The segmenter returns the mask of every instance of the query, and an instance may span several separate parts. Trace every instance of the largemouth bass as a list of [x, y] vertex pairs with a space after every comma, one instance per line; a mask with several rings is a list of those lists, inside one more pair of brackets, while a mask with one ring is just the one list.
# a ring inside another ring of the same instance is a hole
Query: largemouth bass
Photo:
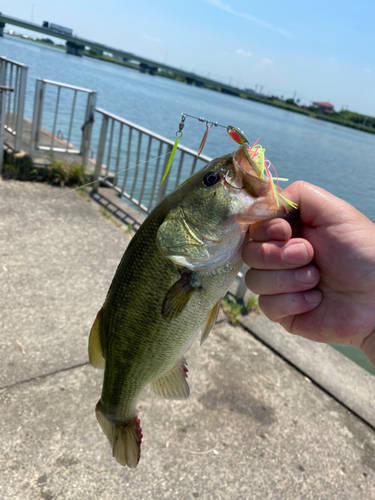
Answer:
[[142, 433], [136, 411], [137, 398], [147, 385], [159, 397], [170, 399], [186, 399], [189, 395], [186, 363], [184, 355], [200, 331], [203, 344], [216, 320], [222, 299], [242, 266], [241, 251], [249, 223], [287, 214], [290, 208], [281, 196], [276, 199], [274, 186], [262, 173], [250, 154], [248, 144], [243, 144], [236, 152], [213, 160], [170, 194], [151, 212], [131, 241], [119, 265], [102, 308], [98, 314], [91, 330], [89, 342], [89, 358], [93, 367], [104, 368], [102, 395], [96, 407], [96, 416], [112, 447], [113, 455], [120, 464], [135, 468], [139, 461]]

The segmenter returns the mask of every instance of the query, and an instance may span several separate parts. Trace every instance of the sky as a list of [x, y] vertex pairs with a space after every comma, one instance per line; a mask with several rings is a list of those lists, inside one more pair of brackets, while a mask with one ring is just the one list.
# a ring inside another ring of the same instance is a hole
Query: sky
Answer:
[[[266, 94], [300, 99], [300, 104], [309, 104], [313, 101], [329, 101], [338, 111], [345, 108], [375, 117], [375, 0], [344, 1], [324, 0], [264, 0], [256, 2], [251, 0], [131, 0], [108, 0], [104, 2], [96, 0], [64, 0], [63, 4], [54, 0], [4, 0], [1, 10], [4, 14], [41, 24], [44, 20], [72, 28], [75, 34], [157, 61], [243, 88], [250, 88]], [[17, 33], [26, 32], [20, 28], [14, 28]], [[29, 33], [35, 38], [42, 35]]]

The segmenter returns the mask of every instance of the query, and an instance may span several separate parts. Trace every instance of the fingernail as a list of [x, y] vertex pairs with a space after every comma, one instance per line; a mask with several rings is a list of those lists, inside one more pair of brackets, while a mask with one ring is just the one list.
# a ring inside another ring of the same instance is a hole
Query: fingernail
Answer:
[[317, 272], [315, 268], [314, 267], [310, 267], [308, 268], [304, 268], [296, 269], [294, 272], [295, 278], [299, 283], [306, 284], [311, 284], [315, 282], [317, 277]]
[[288, 264], [294, 265], [305, 264], [307, 261], [307, 251], [305, 245], [302, 243], [298, 243], [290, 245], [285, 248], [283, 253], [285, 262]]
[[305, 292], [304, 296], [306, 301], [311, 304], [315, 304], [316, 305], [320, 303], [322, 298], [322, 295], [320, 291], [318, 290], [310, 290], [306, 292]]

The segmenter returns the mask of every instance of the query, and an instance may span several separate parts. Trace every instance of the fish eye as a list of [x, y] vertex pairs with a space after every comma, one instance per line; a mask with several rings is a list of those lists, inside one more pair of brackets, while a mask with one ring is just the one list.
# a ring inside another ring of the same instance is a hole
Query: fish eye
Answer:
[[212, 186], [217, 183], [220, 179], [220, 175], [216, 172], [213, 171], [206, 174], [203, 179], [203, 183], [208, 187]]

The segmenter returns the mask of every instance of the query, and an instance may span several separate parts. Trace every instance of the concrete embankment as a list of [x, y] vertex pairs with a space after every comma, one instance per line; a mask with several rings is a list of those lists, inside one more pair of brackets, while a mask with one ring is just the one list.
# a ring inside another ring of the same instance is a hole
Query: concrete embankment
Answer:
[[[1, 288], [0, 383], [0, 498], [5, 499], [177, 499], [375, 499], [375, 436], [371, 414], [374, 397], [372, 378], [350, 361], [340, 357], [329, 359], [329, 347], [306, 344], [304, 350], [287, 340], [292, 338], [261, 317], [249, 315], [244, 326], [231, 326], [222, 315], [202, 349], [197, 341], [187, 355], [191, 395], [189, 401], [173, 402], [158, 399], [145, 390], [138, 405], [144, 437], [141, 461], [135, 470], [124, 469], [114, 461], [107, 441], [96, 422], [94, 407], [100, 396], [102, 372], [91, 367], [87, 358], [87, 336], [95, 315], [101, 306], [118, 263], [129, 240], [125, 231], [103, 215], [97, 203], [72, 193], [45, 185], [0, 180], [0, 284]], [[116, 212], [127, 224], [136, 226], [139, 222], [136, 211], [130, 214], [123, 205]], [[99, 192], [103, 204], [109, 207], [117, 201], [103, 190]], [[358, 393], [365, 411], [350, 406]], [[335, 378], [341, 385], [342, 396], [329, 386]], [[324, 372], [333, 360], [335, 371]], [[315, 373], [308, 371], [319, 357]], [[309, 349], [315, 357], [307, 357]]]

